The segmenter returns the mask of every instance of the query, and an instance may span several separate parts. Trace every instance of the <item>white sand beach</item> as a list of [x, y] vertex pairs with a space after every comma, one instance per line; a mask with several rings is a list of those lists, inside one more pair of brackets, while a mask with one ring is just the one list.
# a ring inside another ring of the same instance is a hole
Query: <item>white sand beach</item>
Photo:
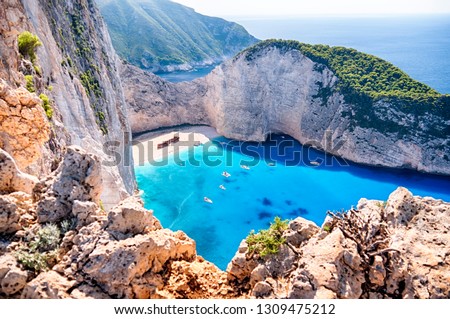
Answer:
[[133, 140], [133, 156], [135, 166], [141, 166], [146, 164], [150, 161], [158, 161], [172, 153], [183, 151], [188, 148], [207, 143], [214, 138], [220, 136], [214, 128], [207, 126], [187, 126], [178, 128], [164, 129], [150, 132], [139, 136]]

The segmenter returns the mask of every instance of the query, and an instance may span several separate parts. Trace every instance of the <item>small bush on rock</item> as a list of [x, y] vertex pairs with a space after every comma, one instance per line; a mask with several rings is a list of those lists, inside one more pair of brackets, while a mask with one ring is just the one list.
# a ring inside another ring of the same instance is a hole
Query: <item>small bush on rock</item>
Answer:
[[282, 237], [283, 233], [288, 227], [288, 220], [283, 220], [279, 217], [275, 217], [274, 222], [273, 221], [268, 229], [264, 230], [260, 230], [257, 234], [252, 230], [246, 239], [248, 245], [248, 249], [250, 253], [258, 253], [262, 258], [270, 254], [277, 254], [281, 245], [285, 243], [285, 238]]
[[28, 31], [23, 31], [18, 37], [18, 42], [19, 52], [25, 57], [29, 56], [31, 63], [32, 61], [33, 65], [36, 59], [36, 54], [35, 52], [37, 47], [41, 46], [42, 44], [37, 36]]
[[17, 252], [16, 257], [19, 263], [21, 263], [24, 267], [37, 273], [47, 270], [53, 265], [55, 264], [57, 259], [59, 246], [61, 233], [59, 227], [53, 224], [48, 224], [39, 229], [34, 237], [27, 245], [23, 245]]

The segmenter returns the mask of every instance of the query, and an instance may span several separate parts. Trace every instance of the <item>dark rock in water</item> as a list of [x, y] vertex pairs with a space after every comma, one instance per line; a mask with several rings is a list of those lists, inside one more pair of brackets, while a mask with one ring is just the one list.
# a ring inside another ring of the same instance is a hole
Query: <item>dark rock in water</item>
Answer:
[[300, 207], [299, 207], [289, 212], [289, 214], [288, 215], [292, 217], [303, 216], [308, 214], [309, 213], [307, 209]]
[[285, 200], [285, 203], [290, 206], [292, 205], [292, 201], [290, 200]]
[[265, 197], [262, 202], [264, 206], [272, 206], [272, 202], [267, 198]]
[[272, 214], [268, 212], [263, 211], [259, 213], [258, 216], [258, 217], [260, 220], [267, 219], [272, 217]]

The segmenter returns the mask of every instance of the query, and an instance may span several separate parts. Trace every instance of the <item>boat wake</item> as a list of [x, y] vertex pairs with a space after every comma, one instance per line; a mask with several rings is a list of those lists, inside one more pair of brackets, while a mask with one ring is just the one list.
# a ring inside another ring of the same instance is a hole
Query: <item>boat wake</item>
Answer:
[[178, 212], [176, 217], [171, 224], [170, 223], [169, 229], [173, 229], [172, 228], [179, 218], [181, 214], [182, 210], [183, 207], [186, 202], [194, 193], [194, 191], [192, 191], [188, 196], [183, 199], [183, 200], [177, 208], [177, 212]]

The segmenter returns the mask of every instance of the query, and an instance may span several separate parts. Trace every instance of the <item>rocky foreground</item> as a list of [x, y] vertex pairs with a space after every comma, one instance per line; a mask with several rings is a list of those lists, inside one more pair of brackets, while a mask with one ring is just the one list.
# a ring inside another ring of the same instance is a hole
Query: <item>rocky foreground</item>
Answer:
[[225, 273], [196, 254], [195, 242], [182, 232], [164, 229], [149, 210], [144, 209], [139, 197], [130, 196], [108, 212], [103, 209], [99, 197], [102, 185], [99, 158], [76, 147], [69, 147], [67, 153], [56, 171], [39, 181], [35, 177], [21, 172], [10, 155], [2, 150], [0, 155], [0, 297], [5, 298], [283, 298], [450, 298], [450, 204], [430, 198], [414, 197], [407, 189], [399, 188], [385, 202], [362, 199], [355, 210], [330, 217], [321, 228], [301, 217], [291, 221], [282, 236], [286, 239], [277, 254], [264, 257], [249, 252], [245, 239]]

